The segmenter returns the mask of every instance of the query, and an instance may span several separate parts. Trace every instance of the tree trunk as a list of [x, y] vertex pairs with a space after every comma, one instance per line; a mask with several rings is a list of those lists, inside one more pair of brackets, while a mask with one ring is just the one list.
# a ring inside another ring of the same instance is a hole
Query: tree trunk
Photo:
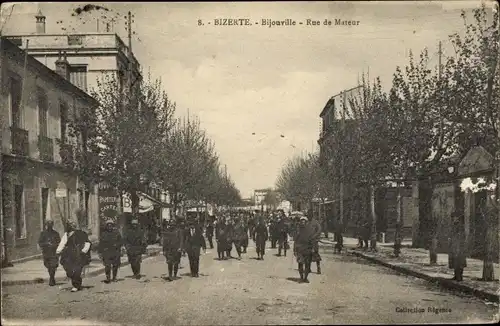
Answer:
[[372, 220], [371, 227], [371, 242], [370, 244], [371, 250], [375, 251], [377, 250], [376, 246], [377, 240], [377, 219], [375, 207], [375, 186], [371, 185], [370, 188], [370, 200], [371, 220]]
[[402, 194], [403, 188], [398, 182], [397, 204], [397, 212], [396, 227], [395, 234], [394, 251], [394, 255], [398, 258], [401, 251], [401, 235], [402, 213], [403, 208], [402, 206], [403, 198]]
[[487, 205], [484, 218], [486, 222], [485, 243], [485, 247], [483, 266], [483, 281], [493, 281], [495, 277], [494, 274], [494, 269], [495, 241], [499, 241], [496, 238], [498, 230], [498, 223], [497, 214], [495, 208], [493, 208], [493, 202], [489, 194], [487, 194]]
[[434, 265], [437, 264], [437, 258], [438, 236], [438, 224], [437, 217], [433, 214], [432, 209], [432, 200], [434, 188], [434, 184], [430, 176], [428, 180], [429, 184], [428, 191], [427, 200], [425, 204], [425, 214], [431, 217], [429, 229], [431, 237], [430, 236], [429, 251], [430, 265]]

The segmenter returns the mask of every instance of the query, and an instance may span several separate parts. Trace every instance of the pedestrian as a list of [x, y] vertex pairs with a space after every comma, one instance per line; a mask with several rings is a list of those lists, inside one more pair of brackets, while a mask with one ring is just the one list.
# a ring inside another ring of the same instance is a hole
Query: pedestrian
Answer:
[[274, 217], [271, 216], [271, 218], [269, 226], [269, 231], [271, 243], [271, 248], [274, 249], [276, 248], [277, 240], [276, 222], [274, 218]]
[[466, 259], [466, 241], [464, 223], [464, 215], [458, 212], [453, 212], [451, 217], [453, 222], [451, 236], [449, 240], [450, 244], [449, 247], [450, 249], [448, 258], [449, 260], [449, 268], [454, 270], [454, 275], [453, 280], [459, 281], [463, 281], [463, 271], [466, 266], [467, 268]]
[[214, 228], [214, 222], [212, 218], [210, 217], [208, 220], [205, 233], [209, 243], [210, 247], [210, 249], [212, 249], [214, 248], [213, 244]]
[[175, 278], [177, 278], [178, 271], [182, 253], [183, 241], [182, 231], [176, 224], [173, 219], [166, 223], [166, 227], [163, 232], [163, 253], [166, 259], [166, 262], [168, 266], [168, 276], [167, 280], [171, 281]]
[[[239, 217], [235, 217], [234, 222], [233, 231], [233, 242], [235, 246], [238, 255], [238, 259], [241, 259], [242, 250], [245, 240], [246, 231], [244, 227], [243, 223]], [[248, 238], [247, 241], [248, 243]]]
[[120, 232], [116, 228], [113, 220], [106, 221], [106, 226], [104, 232], [101, 233], [99, 242], [98, 251], [102, 259], [103, 263], [105, 267], [105, 274], [106, 278], [105, 283], [111, 283], [111, 271], [112, 273], [112, 281], [116, 283], [118, 270], [121, 264], [121, 250], [123, 243], [122, 238]]
[[298, 231], [295, 237], [294, 242], [294, 254], [297, 260], [300, 277], [300, 282], [309, 283], [308, 276], [311, 271], [311, 265], [313, 250], [313, 245], [314, 239], [312, 230], [310, 226], [307, 221], [309, 220], [304, 216], [300, 218]]
[[249, 233], [248, 218], [245, 218], [243, 221], [243, 226], [244, 232], [242, 244], [243, 251], [241, 252], [246, 254], [249, 242]]
[[[313, 241], [312, 262], [316, 262], [317, 270], [317, 274], [321, 274], [321, 268], [320, 264], [322, 259], [319, 253], [319, 243], [321, 235], [321, 226], [317, 219], [311, 215], [311, 220], [309, 221], [309, 225], [311, 229], [312, 235], [311, 234]], [[341, 241], [341, 238], [338, 238], [338, 241]]]
[[258, 260], [264, 260], [266, 241], [268, 240], [269, 236], [268, 230], [265, 224], [264, 218], [260, 217], [258, 220], [257, 224], [254, 229], [254, 232], [252, 236], [253, 240], [254, 241], [256, 245], [257, 257]]
[[55, 254], [61, 255], [60, 262], [66, 272], [67, 277], [71, 279], [72, 287], [71, 292], [76, 292], [82, 290], [82, 276], [81, 276], [84, 266], [90, 264], [91, 258], [90, 253], [91, 243], [86, 232], [79, 230], [75, 222], [69, 221], [66, 226], [66, 231], [62, 237]]
[[281, 256], [282, 249], [284, 251], [284, 255], [286, 258], [286, 253], [289, 245], [288, 244], [288, 237], [289, 231], [288, 226], [284, 218], [280, 218], [276, 226], [277, 231], [278, 249], [278, 256]]
[[217, 248], [218, 256], [219, 260], [226, 260], [225, 253], [227, 249], [228, 245], [228, 239], [226, 231], [227, 226], [223, 217], [221, 217], [218, 222], [215, 228], [215, 233], [217, 244]]
[[140, 272], [141, 270], [142, 254], [146, 252], [147, 244], [144, 238], [143, 231], [139, 228], [137, 219], [132, 219], [130, 227], [127, 231], [125, 239], [125, 245], [127, 253], [128, 260], [132, 269], [133, 275], [136, 279], [140, 279], [141, 275]]
[[[369, 247], [369, 241], [371, 230], [371, 226], [369, 221], [367, 220], [365, 220], [362, 226], [362, 237], [364, 244], [364, 248], [366, 251]], [[362, 247], [363, 249], [363, 246]]]
[[232, 218], [231, 218], [227, 221], [226, 225], [227, 245], [226, 250], [226, 254], [227, 258], [233, 258], [231, 253], [232, 251], [233, 244], [235, 240], [234, 227], [234, 222]]
[[56, 286], [55, 275], [58, 265], [58, 258], [56, 252], [58, 246], [61, 240], [59, 233], [53, 228], [54, 224], [53, 220], [48, 220], [45, 225], [45, 230], [41, 232], [39, 238], [38, 243], [42, 251], [44, 265], [47, 269], [49, 274], [49, 286]]
[[191, 277], [199, 277], [199, 269], [200, 251], [202, 247], [206, 254], [206, 245], [201, 228], [194, 223], [192, 223], [186, 233], [184, 245], [187, 253], [190, 265]]

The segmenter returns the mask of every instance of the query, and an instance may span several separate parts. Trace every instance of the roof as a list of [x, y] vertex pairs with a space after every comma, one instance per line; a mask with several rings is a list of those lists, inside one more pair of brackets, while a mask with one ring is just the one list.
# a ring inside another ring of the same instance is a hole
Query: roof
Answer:
[[41, 78], [45, 77], [62, 89], [75, 95], [82, 99], [92, 102], [94, 105], [98, 105], [97, 100], [54, 71], [43, 64], [30, 55], [26, 55], [26, 52], [4, 37], [0, 37], [1, 47], [4, 51], [13, 54], [7, 59], [15, 60], [22, 64], [24, 64], [25, 57], [27, 61], [27, 66], [38, 72]]

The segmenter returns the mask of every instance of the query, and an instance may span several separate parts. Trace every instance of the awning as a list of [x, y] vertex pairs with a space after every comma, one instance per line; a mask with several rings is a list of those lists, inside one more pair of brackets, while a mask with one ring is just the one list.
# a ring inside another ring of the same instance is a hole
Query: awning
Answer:
[[[155, 198], [144, 193], [140, 192], [138, 193], [139, 197], [139, 213], [145, 213], [151, 211], [156, 207], [154, 206], [167, 207], [171, 207], [171, 205], [167, 203], [162, 202]], [[132, 208], [130, 204], [127, 204], [127, 202], [130, 202], [129, 195], [123, 195], [124, 199], [124, 204], [123, 211], [127, 213], [132, 213]]]

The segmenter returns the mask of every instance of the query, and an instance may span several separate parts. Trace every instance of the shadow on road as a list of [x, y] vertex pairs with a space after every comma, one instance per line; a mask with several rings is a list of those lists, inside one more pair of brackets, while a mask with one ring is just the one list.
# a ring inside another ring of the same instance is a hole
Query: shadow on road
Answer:
[[287, 277], [286, 280], [291, 281], [298, 283], [300, 283], [301, 279], [296, 277]]

